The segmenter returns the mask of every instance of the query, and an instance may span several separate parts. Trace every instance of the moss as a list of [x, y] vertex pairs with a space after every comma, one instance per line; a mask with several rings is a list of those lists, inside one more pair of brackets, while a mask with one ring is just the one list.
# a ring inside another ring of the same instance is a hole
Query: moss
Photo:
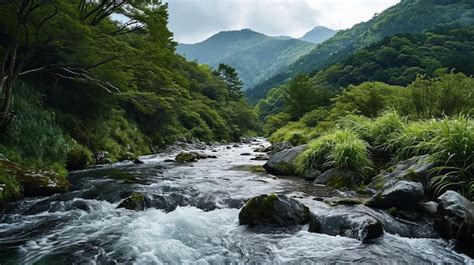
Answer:
[[91, 162], [92, 164], [93, 155], [91, 151], [85, 147], [81, 145], [77, 144], [72, 149], [71, 148], [67, 154], [66, 164], [66, 168], [71, 171], [72, 170], [79, 170], [84, 169], [88, 167]]
[[357, 198], [330, 198], [326, 200], [323, 201], [329, 205], [333, 206], [342, 205], [354, 205], [363, 204], [363, 202], [361, 199]]
[[394, 207], [393, 207], [391, 208], [390, 208], [387, 210], [389, 214], [395, 217], [398, 217], [400, 215], [398, 209]]
[[188, 152], [181, 152], [181, 153], [177, 155], [175, 159], [177, 162], [184, 163], [193, 162], [197, 160], [197, 158], [196, 154]]
[[136, 211], [145, 209], [145, 196], [139, 193], [134, 193], [128, 197], [120, 203], [117, 207], [118, 208], [123, 208], [131, 210], [136, 210]]

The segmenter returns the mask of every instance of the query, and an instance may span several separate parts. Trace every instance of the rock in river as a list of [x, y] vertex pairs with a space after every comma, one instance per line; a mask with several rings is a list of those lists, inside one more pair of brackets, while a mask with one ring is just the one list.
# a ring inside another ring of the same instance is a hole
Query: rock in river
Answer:
[[380, 174], [374, 178], [374, 179], [369, 185], [369, 187], [379, 189], [385, 189], [390, 187], [397, 183], [398, 181], [403, 180], [420, 182], [426, 185], [429, 176], [428, 171], [433, 168], [434, 164], [429, 160], [429, 156], [425, 155], [423, 156], [416, 156], [406, 160], [400, 162], [394, 166], [384, 171]]
[[278, 152], [271, 155], [269, 160], [264, 166], [268, 173], [278, 175], [291, 175], [295, 174], [296, 159], [305, 149], [307, 145], [302, 145], [300, 146], [288, 148]]
[[146, 207], [146, 200], [145, 196], [139, 193], [134, 193], [121, 202], [117, 207], [118, 208], [123, 208], [131, 210], [140, 211], [144, 210]]
[[366, 204], [366, 205], [370, 207], [384, 209], [388, 209], [394, 207], [398, 209], [412, 209], [416, 207], [418, 202], [423, 198], [424, 194], [423, 186], [420, 182], [398, 181], [395, 185], [380, 192], [373, 196]]
[[239, 222], [241, 225], [260, 226], [285, 227], [289, 227], [306, 224], [310, 221], [310, 213], [308, 208], [299, 202], [286, 196], [282, 195], [270, 194], [272, 195], [262, 195], [255, 197], [248, 201], [239, 213]]
[[189, 152], [182, 152], [178, 154], [175, 159], [177, 163], [178, 162], [183, 163], [193, 162], [197, 161], [198, 157], [195, 153]]
[[443, 237], [447, 239], [456, 239], [469, 244], [474, 244], [474, 203], [457, 193], [453, 191], [447, 191], [438, 198], [438, 211], [435, 218], [434, 227], [441, 235]]
[[352, 211], [353, 207], [334, 207], [329, 211], [321, 212], [312, 210], [309, 232], [313, 232], [322, 233], [330, 235], [338, 235], [357, 239], [363, 241], [374, 239], [382, 236], [384, 232], [383, 225], [378, 219], [364, 212]]
[[322, 175], [317, 176], [314, 182], [318, 184], [324, 184], [335, 188], [348, 187], [352, 187], [355, 185], [359, 184], [362, 180], [356, 173], [352, 171], [347, 169], [334, 168], [324, 172]]

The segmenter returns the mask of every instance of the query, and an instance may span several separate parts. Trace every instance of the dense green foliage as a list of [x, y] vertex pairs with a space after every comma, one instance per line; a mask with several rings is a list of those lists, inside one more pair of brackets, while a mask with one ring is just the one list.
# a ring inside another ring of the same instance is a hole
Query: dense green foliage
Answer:
[[56, 114], [52, 111], [44, 108], [43, 103], [44, 97], [39, 93], [33, 89], [23, 84], [19, 84], [15, 91], [15, 99], [13, 108], [17, 114], [16, 119], [5, 135], [0, 146], [0, 153], [15, 161], [22, 161], [32, 167], [42, 168], [47, 167], [52, 167], [56, 169], [61, 169], [65, 162], [66, 154], [73, 141], [57, 123]]
[[[424, 36], [428, 36], [451, 39], [444, 44], [431, 46], [431, 50], [425, 46], [419, 46], [419, 51], [411, 50], [411, 59], [398, 62], [396, 58], [409, 57], [406, 53], [395, 51], [396, 57], [391, 59], [381, 59], [379, 52], [387, 47], [381, 44], [371, 50], [362, 50], [342, 63], [334, 65], [318, 73], [311, 79], [312, 89], [318, 93], [318, 106], [329, 106], [329, 98], [338, 91], [337, 86], [349, 86], [337, 96], [335, 109], [350, 111], [354, 110], [368, 117], [375, 117], [388, 107], [395, 108], [404, 115], [415, 115], [426, 118], [435, 117], [440, 117], [444, 114], [450, 114], [468, 110], [473, 106], [469, 102], [473, 101], [471, 90], [472, 80], [466, 79], [463, 74], [453, 75], [446, 75], [446, 69], [460, 65], [464, 67], [454, 68], [472, 74], [474, 67], [470, 65], [474, 58], [474, 45], [474, 39], [462, 43], [462, 39], [468, 40], [474, 31], [470, 29], [448, 31], [458, 37], [449, 37], [425, 32]], [[284, 110], [284, 93], [288, 85], [284, 85], [271, 90], [266, 99], [260, 101], [257, 107], [260, 119], [264, 120], [270, 115], [274, 115]], [[426, 62], [433, 63], [433, 66], [426, 66], [413, 67], [412, 62]], [[390, 43], [403, 40], [397, 36], [390, 39]], [[433, 50], [439, 51], [426, 57], [422, 56], [424, 50], [428, 55]], [[422, 75], [426, 77], [439, 77], [434, 79], [421, 78], [416, 79], [417, 75]], [[396, 84], [405, 85], [415, 81], [409, 85], [409, 90]], [[378, 80], [370, 83], [360, 83], [364, 80]], [[408, 46], [403, 46], [402, 51], [409, 50]], [[372, 71], [365, 69], [370, 65]], [[437, 82], [438, 78], [445, 81]], [[396, 83], [390, 86], [386, 83]], [[453, 48], [448, 48], [450, 44]], [[383, 83], [378, 81], [387, 81]]]
[[[44, 4], [30, 13], [26, 31], [18, 31], [14, 3], [0, 3], [0, 58], [6, 53], [13, 37], [18, 33], [22, 35], [18, 54], [25, 71], [38, 68], [42, 69], [20, 77], [25, 85], [17, 85], [14, 92], [13, 107], [16, 118], [2, 140], [2, 152], [12, 159], [41, 167], [49, 167], [54, 163], [64, 167], [67, 158], [82, 160], [79, 164], [68, 161], [70, 169], [89, 164], [90, 152], [107, 151], [108, 157], [114, 161], [126, 157], [128, 153], [141, 154], [149, 153], [155, 148], [182, 140], [225, 141], [235, 140], [260, 130], [252, 108], [245, 101], [237, 87], [231, 87], [208, 67], [189, 62], [175, 53], [175, 43], [167, 26], [167, 6], [162, 4], [149, 5], [144, 1], [135, 1], [126, 9], [116, 10], [134, 23], [124, 29], [120, 23], [108, 17], [87, 16], [79, 4], [82, 0], [69, 1], [55, 0]], [[90, 11], [98, 5], [88, 2]], [[238, 76], [233, 75], [234, 81], [238, 81]]]
[[[418, 73], [428, 73], [438, 66], [438, 61], [449, 68], [461, 66], [458, 70], [472, 69], [472, 48], [472, 44], [462, 42], [472, 42], [472, 33], [462, 32], [439, 32], [440, 36], [432, 36], [426, 33], [424, 37], [412, 37], [395, 39], [392, 45], [390, 38], [384, 39], [398, 34], [409, 34], [416, 35], [428, 30], [432, 30], [438, 27], [451, 28], [474, 26], [474, 2], [467, 0], [448, 0], [444, 1], [426, 0], [403, 0], [398, 4], [388, 9], [366, 22], [361, 23], [350, 29], [341, 31], [293, 64], [287, 71], [283, 71], [271, 78], [246, 91], [247, 97], [255, 103], [264, 98], [269, 90], [280, 85], [299, 73], [309, 73], [314, 74], [330, 66], [334, 67], [333, 72], [329, 71], [330, 80], [336, 87], [353, 84], [351, 78], [355, 78], [357, 82], [372, 81], [392, 81], [392, 84], [409, 84]], [[362, 51], [356, 57], [355, 52], [365, 48], [369, 50], [379, 48], [381, 57], [373, 61], [374, 56]], [[383, 66], [381, 70], [376, 67], [380, 62], [390, 63], [394, 60], [392, 67]], [[352, 55], [345, 65], [333, 66], [345, 60]], [[345, 75], [345, 79], [338, 80], [339, 76], [338, 71]], [[381, 41], [379, 47], [368, 47]], [[468, 51], [471, 55], [465, 54], [457, 49]], [[355, 65], [350, 64], [352, 59], [358, 61]], [[399, 67], [401, 63], [406, 63], [403, 67]], [[361, 77], [372, 77], [367, 80]], [[427, 50], [420, 47], [427, 46]], [[350, 69], [343, 69], [346, 65]], [[463, 66], [463, 61], [468, 64]], [[394, 71], [388, 70], [393, 67]], [[418, 61], [416, 57], [422, 59]], [[398, 58], [401, 51], [402, 55]], [[418, 68], [422, 70], [417, 72]]]
[[177, 48], [178, 53], [183, 55], [190, 60], [196, 60], [200, 63], [207, 64], [213, 67], [217, 67], [221, 62], [230, 65], [236, 69], [243, 81], [245, 89], [252, 87], [256, 84], [265, 80], [286, 68], [300, 57], [308, 53], [315, 48], [315, 44], [295, 39], [281, 39], [270, 37], [247, 29], [237, 31], [221, 32], [200, 43], [194, 44], [179, 44]]

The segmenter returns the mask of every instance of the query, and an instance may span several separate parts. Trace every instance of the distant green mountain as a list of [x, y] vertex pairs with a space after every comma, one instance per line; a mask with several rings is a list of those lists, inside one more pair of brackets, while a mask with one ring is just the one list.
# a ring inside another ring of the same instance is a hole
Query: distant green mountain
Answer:
[[316, 49], [301, 58], [288, 68], [288, 71], [283, 71], [265, 81], [246, 91], [247, 97], [254, 103], [265, 97], [266, 93], [272, 88], [282, 84], [295, 75], [299, 73], [308, 73], [313, 74], [327, 66], [340, 62], [348, 57], [358, 50], [382, 40], [387, 37], [402, 33], [419, 34], [426, 30], [432, 29], [438, 26], [448, 27], [457, 25], [462, 26], [470, 26], [474, 25], [474, 1], [470, 0], [402, 0], [400, 3], [386, 10], [368, 21], [356, 25], [351, 29], [340, 31], [333, 37], [323, 43]]
[[317, 44], [323, 43], [323, 42], [332, 37], [339, 31], [331, 29], [321, 26], [317, 26], [303, 36], [304, 37], [298, 38], [301, 40]]
[[290, 65], [303, 55], [307, 54], [315, 48], [315, 44], [295, 39], [272, 37], [246, 29], [238, 31], [231, 31], [221, 32], [200, 43], [192, 44], [179, 44], [177, 48], [177, 52], [183, 55], [189, 60], [195, 60], [203, 64], [207, 64], [214, 68], [220, 63], [225, 63], [235, 68], [239, 74], [244, 83], [244, 89], [251, 87], [286, 69]]

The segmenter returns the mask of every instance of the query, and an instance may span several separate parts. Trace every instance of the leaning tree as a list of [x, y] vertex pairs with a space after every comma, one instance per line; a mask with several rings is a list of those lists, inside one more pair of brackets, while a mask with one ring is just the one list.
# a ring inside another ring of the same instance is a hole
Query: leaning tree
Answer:
[[[50, 63], [28, 68], [33, 58], [39, 51], [43, 47], [54, 41], [55, 36], [42, 36], [42, 29], [61, 12], [61, 1], [72, 1], [70, 0], [2, 0], [0, 4], [1, 18], [6, 27], [1, 33], [0, 44], [0, 56], [1, 60], [0, 69], [0, 132], [5, 132], [14, 117], [11, 108], [13, 90], [18, 79], [26, 75], [42, 71], [60, 78], [81, 81], [89, 82], [109, 92], [119, 92], [118, 88], [109, 82], [105, 82], [96, 78], [90, 73], [91, 69], [112, 61], [117, 58], [113, 57], [96, 62], [92, 65], [86, 66], [56, 63]], [[122, 23], [113, 32], [104, 32], [104, 36], [111, 37], [136, 31], [144, 28], [145, 24], [138, 19], [145, 9], [162, 4], [159, 0], [152, 1], [148, 0], [77, 0], [77, 19], [82, 23], [86, 23], [92, 26], [96, 26], [104, 20], [114, 14], [121, 16]]]

